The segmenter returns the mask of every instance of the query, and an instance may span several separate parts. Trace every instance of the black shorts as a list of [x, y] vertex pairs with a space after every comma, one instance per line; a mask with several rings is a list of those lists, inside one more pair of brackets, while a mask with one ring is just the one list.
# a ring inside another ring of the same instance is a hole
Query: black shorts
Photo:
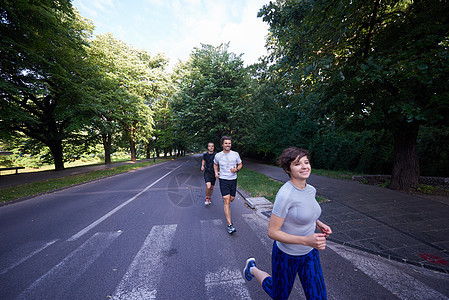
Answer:
[[235, 197], [236, 193], [237, 183], [237, 179], [231, 180], [221, 179], [219, 180], [220, 184], [220, 188], [222, 196], [230, 195], [233, 197]]
[[216, 179], [215, 174], [207, 172], [205, 172], [204, 175], [205, 182], [209, 182], [212, 184], [210, 185], [215, 185]]

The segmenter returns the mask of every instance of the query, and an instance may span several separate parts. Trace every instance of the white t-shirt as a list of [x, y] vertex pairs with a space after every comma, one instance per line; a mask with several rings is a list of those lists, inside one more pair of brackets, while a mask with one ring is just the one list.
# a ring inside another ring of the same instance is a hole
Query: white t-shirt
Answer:
[[[299, 236], [307, 236], [315, 233], [316, 225], [317, 220], [321, 214], [321, 208], [316, 199], [316, 189], [307, 183], [305, 189], [299, 189], [293, 185], [289, 180], [280, 188], [276, 196], [275, 202], [273, 206], [272, 213], [277, 216], [285, 219], [280, 231]], [[283, 243], [276, 241], [278, 248], [287, 254], [296, 256], [300, 255], [304, 255], [308, 253], [313, 249], [312, 247], [296, 244]]]
[[235, 167], [242, 162], [238, 152], [237, 152], [230, 150], [229, 154], [222, 151], [216, 154], [214, 159], [214, 163], [218, 165], [219, 165], [219, 177], [220, 179], [231, 180], [237, 179], [237, 174], [231, 172], [231, 168]]

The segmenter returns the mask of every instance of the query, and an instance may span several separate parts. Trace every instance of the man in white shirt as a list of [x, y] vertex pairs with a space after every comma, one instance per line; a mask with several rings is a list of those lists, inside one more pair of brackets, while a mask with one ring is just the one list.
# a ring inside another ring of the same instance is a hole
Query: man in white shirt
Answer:
[[221, 191], [224, 203], [224, 212], [227, 222], [227, 230], [229, 234], [231, 234], [236, 231], [231, 220], [231, 216], [230, 203], [234, 201], [236, 193], [237, 181], [237, 173], [242, 167], [242, 162], [239, 153], [231, 150], [232, 140], [230, 136], [223, 136], [221, 139], [221, 143], [223, 150], [215, 155], [214, 162], [215, 177], [219, 179]]

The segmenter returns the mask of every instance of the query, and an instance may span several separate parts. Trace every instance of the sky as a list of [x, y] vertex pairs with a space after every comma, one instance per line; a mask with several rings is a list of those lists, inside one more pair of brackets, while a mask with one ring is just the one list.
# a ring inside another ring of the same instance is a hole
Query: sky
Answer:
[[242, 59], [246, 65], [257, 63], [259, 57], [266, 54], [265, 38], [268, 33], [268, 24], [257, 18], [257, 13], [270, 0], [73, 0], [72, 4], [79, 10], [82, 16], [93, 21], [95, 26], [94, 35], [110, 32], [117, 38], [138, 49], [144, 49], [154, 56], [157, 53], [164, 53], [170, 60], [169, 69], [173, 67], [179, 60], [186, 61], [195, 47], [200, 47], [201, 43], [215, 46], [230, 42], [228, 51], [238, 54], [243, 54]]

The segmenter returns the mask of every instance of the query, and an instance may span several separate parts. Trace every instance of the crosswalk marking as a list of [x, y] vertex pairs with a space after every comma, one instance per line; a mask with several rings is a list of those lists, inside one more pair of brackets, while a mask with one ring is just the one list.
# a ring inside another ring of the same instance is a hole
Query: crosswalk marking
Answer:
[[[82, 275], [85, 271], [121, 233], [118, 232], [109, 232], [105, 233], [96, 233], [87, 241], [64, 259], [57, 265], [37, 280], [28, 288], [19, 295], [18, 299], [60, 299], [63, 292], [78, 278]], [[52, 288], [48, 288], [50, 285]]]
[[[252, 299], [248, 288], [253, 288], [246, 283], [242, 275], [242, 264], [236, 258], [236, 249], [233, 240], [244, 238], [237, 232], [233, 235], [227, 235], [225, 222], [222, 218], [221, 219], [201, 220], [201, 238], [205, 253], [214, 253], [217, 259], [213, 259], [214, 265], [206, 261], [204, 275], [205, 299]], [[166, 260], [172, 244], [175, 239], [178, 224], [154, 225], [116, 288], [113, 299], [158, 299], [158, 286], [164, 274]], [[118, 236], [124, 233], [120, 232], [96, 233], [89, 239], [33, 283], [19, 295], [17, 299], [60, 299], [86, 271], [111, 245]], [[356, 268], [360, 270], [399, 299], [449, 299], [449, 298], [417, 279], [384, 260], [366, 253], [334, 243], [328, 242], [328, 248], [353, 264]], [[5, 274], [56, 243], [56, 240], [33, 242], [16, 249], [0, 257], [0, 275]], [[253, 213], [241, 215], [245, 221], [266, 249], [268, 256], [271, 250], [273, 241], [267, 236], [267, 221]], [[295, 285], [296, 294], [303, 296], [298, 279]]]
[[357, 254], [356, 251], [338, 244], [332, 243], [328, 243], [328, 247], [341, 256], [349, 261], [362, 271], [396, 296], [401, 299], [415, 299], [419, 300], [428, 299], [438, 299], [443, 300], [449, 298], [431, 288], [420, 281], [385, 263], [379, 258], [374, 259], [363, 253], [363, 255]]
[[[251, 299], [250, 294], [245, 284], [245, 280], [243, 278], [242, 271], [236, 261], [234, 251], [230, 243], [222, 237], [228, 235], [226, 231], [226, 227], [221, 219], [216, 219], [212, 220], [201, 220], [202, 234], [202, 238], [205, 249], [205, 252], [213, 253], [218, 256], [222, 257], [226, 262], [227, 266], [222, 267], [218, 266], [211, 266], [205, 276], [205, 284], [207, 295], [207, 299]], [[224, 290], [227, 294], [222, 294]], [[208, 233], [206, 237], [206, 232]]]
[[164, 225], [160, 226], [153, 226], [143, 245], [134, 259], [111, 299], [156, 299], [157, 291], [156, 289], [164, 267], [164, 263], [166, 259], [164, 253], [167, 253], [170, 249], [173, 238], [176, 231], [177, 225]]
[[[251, 299], [249, 292], [244, 285], [245, 281], [242, 277], [241, 271], [236, 269], [231, 270], [231, 269], [224, 267], [219, 270], [220, 271], [207, 273], [205, 277], [205, 285], [208, 295], [208, 299]], [[224, 295], [218, 291], [226, 290], [228, 294]]]
[[[10, 256], [6, 255], [1, 257], [0, 260], [0, 264], [2, 265], [0, 273], [0, 275], [6, 274], [9, 271], [21, 264], [42, 251], [56, 242], [58, 240], [53, 240], [49, 242], [39, 242], [37, 246], [38, 247], [36, 250], [32, 250], [26, 251], [28, 250], [20, 248], [12, 252]], [[23, 254], [25, 255], [21, 258], [12, 263], [10, 262], [13, 260], [17, 253]], [[26, 248], [30, 245], [26, 245], [22, 248]]]

